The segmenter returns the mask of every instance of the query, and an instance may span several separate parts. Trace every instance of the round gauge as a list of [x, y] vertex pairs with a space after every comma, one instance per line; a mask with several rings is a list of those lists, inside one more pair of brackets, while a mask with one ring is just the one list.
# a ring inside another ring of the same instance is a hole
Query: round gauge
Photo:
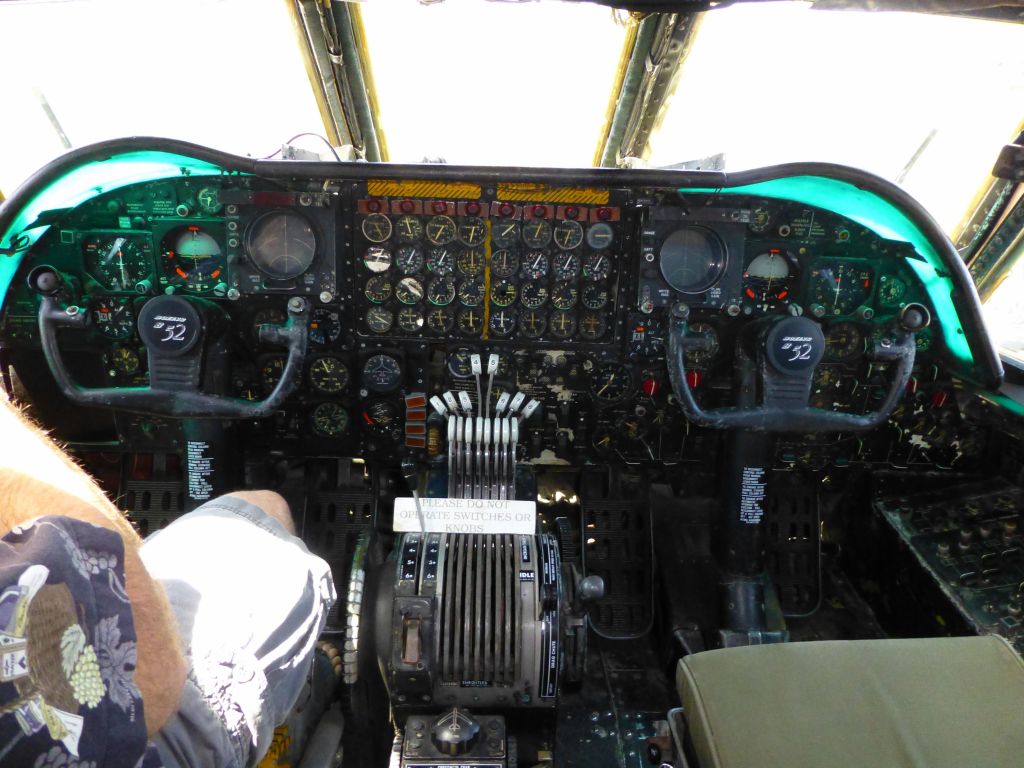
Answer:
[[260, 399], [261, 394], [258, 385], [246, 379], [237, 379], [234, 383], [234, 390], [235, 396], [248, 401], [255, 401]]
[[574, 280], [578, 277], [580, 269], [580, 258], [576, 253], [567, 252], [555, 254], [552, 265], [554, 276], [556, 280]]
[[536, 309], [544, 305], [547, 301], [549, 297], [549, 292], [547, 287], [537, 282], [529, 282], [522, 284], [520, 290], [520, 301], [523, 306], [532, 309]]
[[91, 317], [97, 331], [108, 339], [117, 340], [128, 338], [135, 332], [135, 319], [130, 300], [111, 297], [96, 298], [91, 304]]
[[458, 226], [458, 240], [465, 245], [473, 247], [481, 245], [486, 238], [486, 229], [485, 222], [480, 217], [468, 217], [461, 220]]
[[337, 341], [342, 331], [340, 314], [337, 310], [321, 307], [313, 310], [311, 314], [308, 330], [308, 339], [315, 344], [323, 345]]
[[916, 332], [915, 337], [916, 352], [926, 352], [931, 348], [933, 341], [933, 333], [932, 329], [926, 327]]
[[421, 270], [425, 263], [425, 257], [422, 248], [417, 245], [403, 245], [397, 249], [394, 261], [397, 268], [404, 274], [413, 274]]
[[520, 264], [518, 255], [514, 252], [507, 249], [501, 249], [493, 253], [491, 257], [491, 274], [496, 277], [503, 278], [511, 277], [519, 270]]
[[860, 262], [838, 261], [818, 261], [812, 268], [810, 275], [810, 292], [812, 301], [824, 307], [826, 315], [839, 316], [852, 314], [856, 308], [864, 304], [870, 295], [873, 282], [873, 274], [870, 268]]
[[272, 325], [279, 326], [287, 323], [287, 314], [283, 309], [275, 307], [266, 307], [259, 310], [253, 315], [251, 323], [251, 331], [254, 342], [259, 343], [260, 327], [263, 325]]
[[126, 347], [119, 347], [112, 350], [110, 357], [112, 365], [115, 371], [123, 375], [130, 375], [136, 373], [140, 368], [141, 363], [139, 357], [135, 351]]
[[645, 439], [649, 436], [651, 430], [651, 426], [648, 420], [637, 414], [627, 414], [618, 419], [615, 425], [615, 431], [618, 436], [627, 441], [633, 443], [644, 443]]
[[436, 278], [429, 283], [427, 289], [427, 297], [430, 302], [437, 306], [445, 306], [449, 304], [454, 300], [456, 293], [456, 284], [454, 278], [449, 276], [445, 276]]
[[211, 215], [218, 214], [223, 207], [219, 200], [219, 190], [215, 187], [203, 187], [197, 192], [196, 201], [200, 209], [204, 214]]
[[484, 296], [484, 284], [482, 280], [473, 278], [465, 280], [460, 283], [458, 289], [458, 297], [461, 304], [468, 307], [474, 307], [479, 305], [483, 302]]
[[162, 238], [161, 247], [164, 270], [171, 283], [175, 285], [181, 285], [187, 290], [198, 293], [208, 292], [218, 283], [225, 269], [226, 262], [218, 243], [211, 235], [196, 226], [190, 226], [174, 228]]
[[907, 292], [907, 285], [899, 278], [893, 275], [882, 275], [879, 279], [879, 289], [878, 298], [883, 305], [891, 307], [898, 306]]
[[511, 306], [515, 301], [518, 295], [517, 285], [513, 282], [508, 280], [500, 280], [492, 285], [490, 296], [492, 304], [498, 307], [505, 308]]
[[586, 235], [586, 241], [588, 246], [594, 250], [603, 250], [607, 248], [612, 244], [614, 237], [614, 232], [610, 224], [603, 222], [599, 222], [590, 226]]
[[715, 285], [725, 272], [727, 261], [725, 246], [720, 237], [710, 229], [697, 226], [686, 226], [676, 230], [666, 238], [660, 249], [660, 267], [662, 275], [669, 286], [680, 293], [689, 294], [703, 293]]
[[520, 314], [519, 321], [520, 332], [524, 338], [531, 339], [539, 338], [546, 331], [547, 325], [547, 319], [544, 312], [536, 310], [529, 310]]
[[552, 227], [550, 223], [543, 219], [535, 219], [523, 224], [522, 231], [522, 239], [525, 244], [531, 248], [542, 248], [548, 245], [552, 238]]
[[473, 376], [471, 358], [473, 352], [465, 348], [461, 348], [450, 354], [447, 361], [447, 367], [450, 374], [455, 378], [464, 379]]
[[576, 329], [577, 323], [575, 316], [569, 312], [561, 311], [553, 312], [549, 319], [549, 329], [552, 335], [560, 339], [566, 339], [572, 336]]
[[364, 294], [369, 301], [378, 304], [382, 304], [388, 300], [392, 295], [393, 289], [391, 282], [386, 276], [378, 275], [367, 280], [364, 289]]
[[136, 285], [150, 276], [152, 270], [148, 248], [141, 240], [122, 235], [93, 235], [86, 238], [83, 243], [86, 270], [107, 290], [116, 291], [134, 291]]
[[334, 357], [327, 356], [314, 359], [309, 370], [309, 382], [314, 389], [327, 394], [337, 394], [347, 387], [349, 380], [349, 370], [341, 361]]
[[826, 358], [833, 361], [842, 362], [853, 360], [860, 356], [864, 351], [865, 339], [861, 330], [855, 323], [849, 322], [834, 323], [829, 327], [825, 336], [826, 349], [825, 354]]
[[413, 307], [404, 307], [398, 311], [397, 319], [398, 325], [401, 330], [407, 333], [416, 333], [423, 329], [424, 322], [424, 318], [421, 312], [417, 309]]
[[311, 224], [304, 216], [291, 211], [281, 210], [266, 213], [257, 218], [249, 228], [246, 237], [246, 249], [253, 263], [259, 270], [272, 279], [289, 280], [300, 276], [311, 267], [317, 252], [317, 238]]
[[612, 263], [610, 258], [607, 254], [597, 253], [586, 255], [583, 261], [583, 275], [586, 280], [595, 281], [606, 279], [611, 274]]
[[369, 271], [375, 273], [381, 273], [385, 272], [390, 268], [392, 261], [392, 256], [390, 250], [381, 246], [372, 246], [366, 250], [363, 259], [363, 265]]
[[483, 312], [478, 308], [471, 308], [460, 309], [457, 318], [457, 327], [461, 334], [468, 336], [479, 336], [483, 326]]
[[396, 220], [395, 225], [396, 236], [399, 242], [407, 244], [415, 243], [420, 240], [424, 232], [424, 228], [419, 218], [411, 215], [403, 215]]
[[265, 360], [260, 368], [260, 380], [265, 390], [269, 392], [274, 389], [280, 380], [286, 365], [286, 359], [282, 356], [273, 356]]
[[427, 257], [427, 267], [431, 272], [440, 276], [453, 275], [455, 267], [455, 259], [454, 252], [447, 248], [439, 247], [431, 249]]
[[459, 271], [462, 275], [469, 276], [476, 276], [483, 273], [485, 260], [483, 252], [477, 249], [469, 248], [459, 253], [456, 260], [456, 264]]
[[399, 361], [390, 355], [382, 354], [377, 354], [368, 358], [362, 368], [362, 380], [366, 388], [371, 391], [380, 393], [392, 391], [398, 387], [401, 381], [402, 370]]
[[548, 259], [546, 255], [543, 251], [532, 251], [523, 256], [520, 272], [522, 278], [529, 280], [540, 280], [546, 277], [548, 273]]
[[768, 231], [772, 223], [772, 217], [770, 208], [766, 202], [758, 202], [751, 211], [750, 220], [748, 223], [748, 229], [755, 234], [762, 234]]
[[574, 284], [565, 282], [556, 283], [551, 292], [551, 302], [556, 309], [563, 310], [571, 309], [577, 303], [578, 295], [578, 290]]
[[420, 281], [413, 277], [404, 277], [398, 283], [395, 289], [395, 297], [402, 303], [408, 305], [413, 305], [421, 301], [424, 296], [424, 288]]
[[317, 405], [313, 410], [310, 417], [314, 431], [322, 436], [329, 437], [339, 436], [347, 431], [349, 423], [349, 415], [341, 405], [331, 402], [324, 402]]
[[599, 284], [593, 284], [584, 286], [581, 296], [581, 301], [584, 307], [593, 310], [598, 310], [603, 308], [607, 304], [609, 296], [607, 288], [603, 285]]
[[368, 429], [380, 433], [386, 433], [396, 426], [399, 416], [399, 409], [395, 404], [385, 401], [374, 401], [367, 406], [363, 413], [363, 419]]
[[428, 311], [426, 318], [427, 329], [431, 332], [440, 335], [448, 334], [454, 326], [454, 316], [451, 310], [443, 308], [435, 308]]
[[428, 240], [435, 245], [446, 245], [454, 241], [457, 236], [457, 228], [453, 219], [444, 215], [438, 215], [432, 217], [426, 225], [425, 231]]
[[839, 226], [834, 229], [833, 236], [836, 243], [845, 243], [850, 241], [851, 235], [849, 229], [843, 226]]
[[607, 325], [603, 316], [596, 312], [587, 311], [583, 313], [579, 322], [579, 332], [580, 336], [589, 341], [596, 341], [605, 335], [607, 329]]
[[491, 237], [493, 245], [499, 248], [508, 248], [516, 244], [519, 240], [519, 226], [518, 222], [506, 220], [495, 220], [492, 225]]
[[628, 366], [617, 364], [607, 364], [597, 368], [591, 376], [589, 387], [591, 393], [596, 400], [606, 403], [617, 402], [625, 399], [633, 392], [633, 379], [631, 371]]
[[710, 341], [710, 348], [700, 350], [692, 349], [686, 352], [686, 364], [693, 368], [706, 368], [718, 353], [720, 344], [716, 328], [708, 323], [696, 322], [688, 324], [688, 332], [693, 335], [702, 334]]
[[582, 226], [576, 221], [572, 220], [565, 220], [560, 222], [554, 227], [553, 234], [553, 238], [556, 245], [563, 250], [571, 250], [580, 246], [584, 239], [584, 234]]
[[775, 308], [781, 303], [785, 303], [790, 297], [791, 262], [794, 261], [791, 256], [778, 249], [770, 249], [753, 258], [743, 273], [744, 285], [744, 295], [757, 306], [765, 311]]
[[489, 321], [489, 330], [492, 335], [498, 337], [507, 337], [511, 335], [516, 327], [516, 312], [506, 309], [501, 309], [491, 314]]
[[365, 238], [371, 242], [380, 243], [389, 239], [392, 233], [392, 224], [390, 220], [386, 215], [379, 213], [375, 213], [369, 215], [364, 218], [361, 224], [361, 230]]
[[370, 306], [366, 313], [365, 319], [367, 327], [374, 333], [382, 334], [390, 331], [394, 323], [393, 313], [389, 310], [379, 306]]

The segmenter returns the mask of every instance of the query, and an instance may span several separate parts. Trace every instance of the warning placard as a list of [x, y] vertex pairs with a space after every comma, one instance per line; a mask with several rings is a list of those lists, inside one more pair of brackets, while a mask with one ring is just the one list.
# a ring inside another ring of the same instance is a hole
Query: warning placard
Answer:
[[445, 533], [532, 534], [536, 532], [536, 503], [530, 501], [439, 498], [420, 499], [422, 514], [422, 526], [415, 499], [408, 497], [399, 497], [394, 501], [394, 532], [412, 532]]

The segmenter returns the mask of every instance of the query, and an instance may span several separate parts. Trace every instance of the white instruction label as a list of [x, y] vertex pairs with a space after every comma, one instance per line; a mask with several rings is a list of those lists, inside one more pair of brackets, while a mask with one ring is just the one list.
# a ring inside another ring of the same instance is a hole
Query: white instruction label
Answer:
[[188, 494], [191, 499], [205, 501], [211, 499], [213, 487], [209, 480], [213, 472], [213, 458], [208, 455], [209, 443], [202, 441], [187, 441], [186, 446], [186, 455], [188, 486]]
[[754, 467], [743, 467], [742, 484], [739, 513], [741, 522], [756, 525], [760, 522], [764, 514], [764, 503], [766, 485], [764, 468]]
[[[442, 498], [419, 499], [426, 533], [461, 533], [520, 534], [533, 535], [536, 531], [536, 503], [528, 501]], [[421, 532], [421, 522], [415, 499], [408, 497], [395, 498], [393, 528], [395, 532]]]

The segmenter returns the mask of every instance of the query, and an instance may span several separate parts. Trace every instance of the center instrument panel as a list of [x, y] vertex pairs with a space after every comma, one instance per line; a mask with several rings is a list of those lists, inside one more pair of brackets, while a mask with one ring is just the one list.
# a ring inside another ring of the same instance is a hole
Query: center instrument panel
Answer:
[[[490, 383], [489, 407], [505, 394], [535, 401], [521, 459], [555, 464], [618, 460], [630, 463], [699, 461], [701, 449], [675, 403], [664, 362], [668, 310], [680, 301], [692, 308], [691, 329], [711, 337], [710, 349], [688, 353], [689, 382], [704, 406], [732, 404], [733, 353], [739, 329], [752, 319], [773, 314], [804, 314], [823, 322], [827, 343], [826, 359], [818, 369], [813, 405], [852, 412], [868, 412], [887, 386], [887, 367], [870, 362], [865, 352], [907, 302], [930, 303], [907, 261], [913, 250], [828, 211], [782, 200], [644, 189], [598, 189], [527, 184], [296, 180], [289, 185], [250, 176], [175, 178], [121, 188], [63, 213], [24, 261], [5, 308], [0, 335], [8, 348], [38, 351], [37, 297], [26, 289], [24, 275], [35, 264], [50, 264], [69, 276], [92, 320], [86, 331], [62, 331], [61, 343], [82, 386], [127, 386], [147, 383], [147, 360], [134, 323], [142, 303], [158, 293], [179, 293], [207, 299], [222, 318], [228, 364], [206, 378], [215, 391], [249, 399], [263, 398], [284, 370], [284, 352], [259, 343], [259, 325], [285, 321], [287, 300], [298, 295], [310, 303], [309, 342], [301, 386], [274, 417], [242, 426], [256, 440], [308, 454], [394, 459], [408, 452], [439, 456], [445, 440], [428, 398], [466, 392], [473, 403]], [[910, 402], [942, 387], [940, 332], [930, 327], [918, 334], [918, 361]], [[120, 439], [154, 434], [151, 418], [118, 414]], [[477, 379], [472, 355], [497, 355], [497, 369]], [[894, 418], [911, 418], [914, 408], [898, 410]]]

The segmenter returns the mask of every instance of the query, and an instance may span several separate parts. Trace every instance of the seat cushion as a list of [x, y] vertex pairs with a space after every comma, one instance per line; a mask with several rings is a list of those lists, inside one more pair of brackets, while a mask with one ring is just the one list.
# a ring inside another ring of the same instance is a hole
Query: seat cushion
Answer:
[[677, 668], [677, 685], [701, 768], [1020, 768], [1024, 765], [1024, 663], [1003, 638], [985, 637], [809, 642], [713, 650], [684, 658]]

